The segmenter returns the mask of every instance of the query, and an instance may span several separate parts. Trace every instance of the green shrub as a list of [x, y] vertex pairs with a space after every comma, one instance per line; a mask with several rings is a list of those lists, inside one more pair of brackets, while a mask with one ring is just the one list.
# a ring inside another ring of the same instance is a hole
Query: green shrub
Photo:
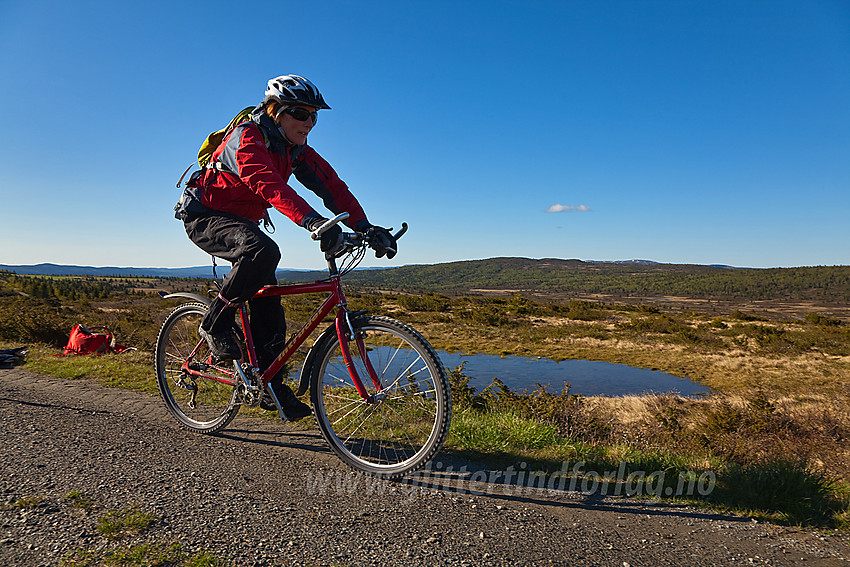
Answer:
[[737, 309], [730, 314], [731, 318], [736, 320], [743, 321], [763, 321], [767, 320], [757, 315], [747, 314]]
[[569, 302], [566, 317], [574, 320], [591, 321], [600, 320], [608, 317], [600, 305], [587, 301], [573, 300]]
[[73, 320], [59, 306], [57, 302], [53, 301], [20, 297], [2, 297], [0, 301], [0, 340], [4, 340], [27, 343], [43, 343], [58, 347], [66, 344]]
[[690, 329], [688, 326], [674, 318], [665, 314], [659, 314], [646, 317], [641, 317], [628, 322], [617, 324], [621, 328], [640, 333], [676, 334]]
[[718, 503], [728, 503], [738, 509], [766, 512], [771, 519], [797, 524], [834, 525], [838, 515], [847, 512], [847, 503], [837, 494], [835, 481], [821, 473], [810, 469], [805, 462], [774, 457], [766, 460], [744, 465], [731, 462], [718, 476], [718, 481], [712, 500]]
[[808, 323], [814, 325], [830, 327], [837, 327], [843, 325], [842, 321], [822, 315], [818, 313], [808, 313], [804, 316], [804, 320]]
[[420, 295], [400, 295], [395, 298], [399, 306], [409, 311], [434, 312], [443, 312], [449, 309], [451, 302], [447, 297], [431, 293], [427, 293]]

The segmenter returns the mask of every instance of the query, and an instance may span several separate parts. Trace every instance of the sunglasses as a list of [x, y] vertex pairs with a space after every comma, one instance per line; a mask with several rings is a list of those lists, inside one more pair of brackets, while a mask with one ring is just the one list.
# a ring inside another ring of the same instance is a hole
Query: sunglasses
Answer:
[[311, 111], [303, 108], [297, 107], [290, 107], [280, 111], [291, 116], [295, 119], [299, 121], [304, 122], [311, 118], [314, 124], [317, 122], [317, 111]]

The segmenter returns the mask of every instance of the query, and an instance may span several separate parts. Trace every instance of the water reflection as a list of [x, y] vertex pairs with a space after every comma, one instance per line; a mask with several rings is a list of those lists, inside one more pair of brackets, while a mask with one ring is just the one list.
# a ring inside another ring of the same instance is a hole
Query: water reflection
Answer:
[[571, 385], [570, 392], [587, 396], [608, 396], [639, 395], [649, 393], [674, 393], [686, 396], [692, 396], [709, 393], [709, 389], [696, 382], [659, 371], [635, 368], [625, 365], [583, 360], [569, 360], [558, 362], [552, 360], [512, 356], [503, 358], [492, 355], [472, 355], [439, 351], [440, 359], [446, 367], [453, 368], [465, 362], [464, 375], [470, 377], [469, 385], [480, 391], [491, 383], [496, 376], [513, 391], [534, 390], [538, 383], [547, 387], [547, 391], [556, 393], [561, 391], [565, 381]]

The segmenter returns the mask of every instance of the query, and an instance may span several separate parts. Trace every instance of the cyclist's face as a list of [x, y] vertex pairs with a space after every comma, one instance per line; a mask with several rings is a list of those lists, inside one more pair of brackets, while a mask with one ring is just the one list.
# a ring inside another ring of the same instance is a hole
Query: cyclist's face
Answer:
[[[299, 145], [306, 144], [308, 134], [311, 131], [315, 124], [312, 118], [308, 117], [306, 121], [300, 121], [284, 111], [277, 119], [287, 139], [294, 144]], [[297, 106], [314, 113], [318, 109], [308, 106]]]

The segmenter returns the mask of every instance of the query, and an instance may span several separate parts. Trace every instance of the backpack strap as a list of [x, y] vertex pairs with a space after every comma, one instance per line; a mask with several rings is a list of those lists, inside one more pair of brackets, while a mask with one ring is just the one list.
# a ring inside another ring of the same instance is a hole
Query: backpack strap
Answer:
[[[246, 122], [250, 122], [258, 126], [259, 129], [263, 135], [266, 148], [269, 149], [271, 145], [271, 141], [264, 129], [251, 120], [249, 116], [249, 118], [240, 122], [227, 130], [225, 137], [229, 136], [233, 129]], [[234, 175], [238, 175], [238, 173], [231, 170], [219, 161], [211, 159], [206, 165], [205, 168], [229, 173]]]
[[177, 188], [180, 188], [181, 185], [183, 180], [188, 172], [195, 166], [196, 162], [193, 161], [186, 169], [180, 177], [176, 185]]
[[267, 209], [264, 213], [264, 216], [262, 220], [264, 229], [270, 234], [272, 234], [276, 231], [271, 219]]

